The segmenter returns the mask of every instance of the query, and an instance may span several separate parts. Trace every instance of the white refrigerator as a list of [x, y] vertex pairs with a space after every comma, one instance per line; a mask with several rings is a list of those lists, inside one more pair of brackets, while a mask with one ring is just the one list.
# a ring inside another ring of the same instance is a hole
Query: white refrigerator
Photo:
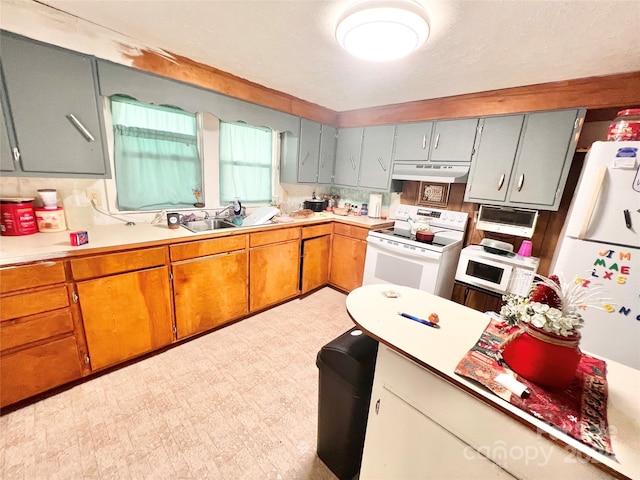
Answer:
[[598, 307], [588, 306], [582, 313], [585, 323], [581, 330], [582, 338], [580, 345], [583, 351], [605, 357], [640, 370], [640, 160], [640, 141], [622, 142], [597, 142], [593, 144], [586, 157], [580, 178], [552, 265], [551, 273], [561, 273], [565, 281], [579, 276], [587, 289], [599, 284], [603, 292], [596, 296]]

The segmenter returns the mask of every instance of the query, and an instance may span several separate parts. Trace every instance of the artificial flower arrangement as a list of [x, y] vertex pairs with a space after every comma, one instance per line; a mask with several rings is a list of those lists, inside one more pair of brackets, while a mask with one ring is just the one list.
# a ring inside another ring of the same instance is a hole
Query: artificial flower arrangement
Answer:
[[579, 347], [580, 335], [579, 329], [583, 326], [583, 320], [579, 310], [594, 302], [600, 294], [601, 290], [600, 286], [585, 288], [580, 280], [562, 281], [556, 274], [547, 278], [537, 274], [528, 298], [509, 294], [502, 297], [505, 303], [499, 312], [505, 323], [514, 330], [501, 346], [501, 356], [512, 370], [524, 377], [543, 386], [554, 388], [565, 388], [573, 380], [581, 355]]

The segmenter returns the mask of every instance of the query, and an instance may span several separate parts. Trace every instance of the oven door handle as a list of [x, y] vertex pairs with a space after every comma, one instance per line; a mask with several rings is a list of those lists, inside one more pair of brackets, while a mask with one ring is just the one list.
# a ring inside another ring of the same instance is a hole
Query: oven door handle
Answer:
[[367, 237], [367, 241], [371, 246], [373, 248], [409, 258], [413, 258], [423, 260], [440, 260], [442, 253], [428, 250], [418, 253], [408, 248], [401, 246], [389, 245], [386, 241], [380, 242], [378, 238]]

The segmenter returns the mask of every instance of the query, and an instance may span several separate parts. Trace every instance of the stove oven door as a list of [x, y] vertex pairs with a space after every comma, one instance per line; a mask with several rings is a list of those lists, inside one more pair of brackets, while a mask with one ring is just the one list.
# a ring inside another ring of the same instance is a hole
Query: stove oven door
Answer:
[[363, 285], [386, 283], [411, 287], [426, 291], [450, 299], [453, 287], [453, 277], [449, 283], [440, 268], [442, 253], [416, 247], [412, 245], [393, 242], [377, 237], [369, 236], [366, 255], [363, 279]]

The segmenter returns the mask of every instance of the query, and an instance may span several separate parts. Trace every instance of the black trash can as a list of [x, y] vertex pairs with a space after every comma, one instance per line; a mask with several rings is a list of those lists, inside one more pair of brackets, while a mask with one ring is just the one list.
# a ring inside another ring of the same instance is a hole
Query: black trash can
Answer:
[[328, 343], [318, 352], [316, 364], [319, 369], [318, 432], [317, 439], [317, 455], [340, 480], [350, 480], [359, 472], [362, 458], [366, 426], [372, 387], [378, 342], [354, 327]]

